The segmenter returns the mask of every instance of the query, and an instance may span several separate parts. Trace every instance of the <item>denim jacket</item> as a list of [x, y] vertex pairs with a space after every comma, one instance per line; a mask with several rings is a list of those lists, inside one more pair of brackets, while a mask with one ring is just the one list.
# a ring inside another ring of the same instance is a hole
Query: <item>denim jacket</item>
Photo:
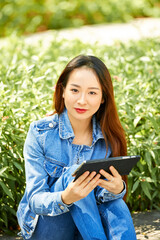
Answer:
[[[66, 108], [61, 115], [56, 114], [31, 123], [24, 147], [25, 168], [26, 174], [26, 190], [18, 208], [17, 215], [18, 220], [21, 230], [21, 234], [25, 239], [29, 239], [32, 235], [36, 226], [38, 220], [38, 216], [41, 215], [55, 216], [69, 211], [69, 206], [63, 203], [61, 199], [61, 192], [51, 192], [50, 189], [54, 183], [61, 175], [66, 167], [68, 167], [74, 164], [79, 164], [85, 160], [104, 158], [106, 154], [106, 147], [103, 135], [99, 123], [96, 122], [95, 115], [92, 120], [93, 128], [93, 140], [91, 146], [73, 144], [74, 134], [71, 124], [68, 117]], [[115, 195], [100, 187], [95, 188], [95, 194], [96, 200], [100, 203], [123, 197], [126, 191], [126, 187], [120, 194]], [[109, 146], [107, 154], [108, 158], [111, 154], [111, 150]]]

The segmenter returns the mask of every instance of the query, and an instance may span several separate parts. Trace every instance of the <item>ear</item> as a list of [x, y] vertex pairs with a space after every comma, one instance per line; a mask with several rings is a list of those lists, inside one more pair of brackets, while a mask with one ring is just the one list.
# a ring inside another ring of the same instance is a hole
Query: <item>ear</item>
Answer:
[[102, 97], [101, 104], [105, 103], [104, 102], [104, 99]]
[[62, 98], [64, 98], [64, 96], [65, 88], [63, 86], [63, 91]]

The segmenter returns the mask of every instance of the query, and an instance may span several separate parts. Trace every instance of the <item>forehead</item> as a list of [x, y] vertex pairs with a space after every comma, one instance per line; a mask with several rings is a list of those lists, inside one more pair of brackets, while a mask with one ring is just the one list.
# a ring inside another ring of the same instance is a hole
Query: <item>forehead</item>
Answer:
[[95, 71], [92, 69], [85, 66], [83, 67], [77, 68], [72, 71], [69, 76], [67, 84], [73, 84], [71, 83], [77, 84], [81, 86], [85, 85], [89, 85], [101, 87], [99, 79]]

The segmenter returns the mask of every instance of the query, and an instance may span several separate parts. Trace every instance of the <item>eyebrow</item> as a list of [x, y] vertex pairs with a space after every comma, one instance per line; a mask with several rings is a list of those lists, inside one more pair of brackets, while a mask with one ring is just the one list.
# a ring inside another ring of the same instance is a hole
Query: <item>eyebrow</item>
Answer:
[[[99, 88], [95, 87], [90, 87], [87, 89], [91, 89], [100, 90]], [[80, 86], [76, 84], [69, 84], [78, 88], [80, 88]]]

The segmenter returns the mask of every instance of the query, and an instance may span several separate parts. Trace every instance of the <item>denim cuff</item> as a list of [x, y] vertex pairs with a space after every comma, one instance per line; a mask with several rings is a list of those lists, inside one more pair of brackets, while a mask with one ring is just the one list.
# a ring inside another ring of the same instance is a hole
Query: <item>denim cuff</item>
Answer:
[[124, 181], [123, 180], [124, 187], [123, 191], [121, 193], [117, 194], [112, 193], [107, 190], [103, 188], [101, 192], [98, 197], [100, 202], [102, 203], [113, 200], [121, 198], [123, 198], [126, 192], [126, 185]]
[[60, 211], [62, 213], [68, 212], [69, 211], [68, 207], [69, 207], [73, 204], [68, 205], [64, 203], [63, 202], [61, 196], [62, 195], [62, 191], [58, 192], [57, 193], [57, 206], [58, 210], [57, 208], [58, 212]]
[[56, 193], [56, 197], [54, 197], [52, 204], [52, 210], [46, 215], [51, 216], [53, 216], [62, 214], [67, 212], [69, 211], [68, 207], [71, 205], [68, 205], [64, 204], [61, 198], [62, 191]]

